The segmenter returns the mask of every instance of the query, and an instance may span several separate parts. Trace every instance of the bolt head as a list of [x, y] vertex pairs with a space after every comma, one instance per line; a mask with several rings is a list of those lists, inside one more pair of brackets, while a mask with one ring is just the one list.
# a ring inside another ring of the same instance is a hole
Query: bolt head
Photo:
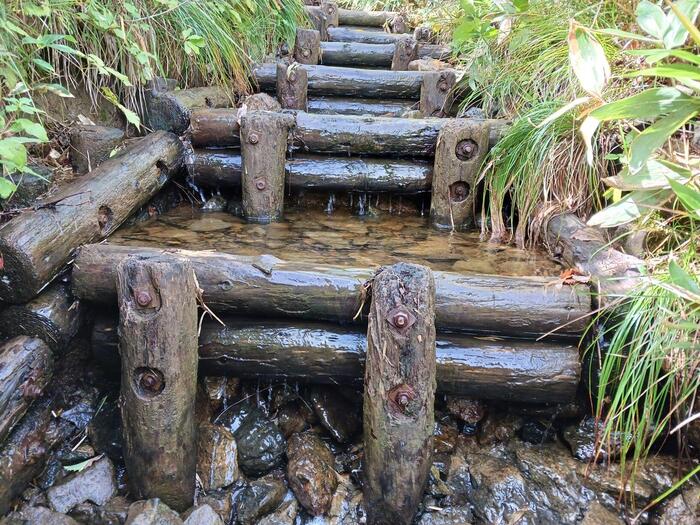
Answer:
[[136, 301], [138, 305], [143, 307], [147, 306], [151, 303], [152, 299], [150, 294], [146, 291], [141, 291], [137, 292], [136, 297]]
[[443, 92], [445, 92], [448, 90], [448, 86], [446, 82], [443, 81], [438, 84], [438, 89]]
[[260, 191], [263, 191], [266, 187], [266, 182], [262, 179], [260, 179], [255, 182], [255, 184], [256, 188]]
[[405, 393], [401, 393], [397, 398], [397, 402], [400, 406], [405, 408], [409, 404], [410, 400], [409, 396]]
[[296, 82], [297, 77], [296, 73], [291, 73], [288, 78], [289, 82], [292, 83]]
[[310, 50], [306, 49], [303, 49], [301, 54], [304, 58], [308, 58], [310, 55]]
[[399, 328], [403, 328], [407, 325], [408, 321], [408, 317], [405, 313], [401, 312], [395, 315], [393, 319], [394, 324]]
[[252, 144], [257, 144], [259, 141], [259, 136], [255, 133], [250, 133], [248, 137], [248, 142]]

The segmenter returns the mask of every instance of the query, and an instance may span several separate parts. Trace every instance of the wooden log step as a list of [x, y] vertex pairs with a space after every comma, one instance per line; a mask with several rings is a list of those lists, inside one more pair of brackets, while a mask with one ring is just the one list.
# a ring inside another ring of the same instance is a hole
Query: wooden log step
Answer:
[[353, 42], [321, 42], [321, 54], [320, 61], [322, 65], [337, 66], [366, 67], [390, 67], [394, 53], [395, 44], [368, 44]]
[[[115, 269], [118, 262], [131, 255], [146, 258], [168, 253], [171, 257], [190, 259], [207, 304], [214, 312], [232, 312], [242, 315], [291, 318], [351, 323], [367, 303], [365, 284], [373, 278], [373, 269], [322, 265], [314, 265], [313, 261], [287, 262], [268, 255], [246, 257], [210, 251], [163, 250], [159, 248], [94, 244], [82, 247], [78, 253], [73, 271], [73, 292], [81, 299], [112, 305], [116, 303]], [[562, 327], [556, 334], [561, 337], [579, 336], [586, 327], [591, 301], [588, 288], [584, 286], [555, 288], [549, 278], [524, 278], [462, 274], [436, 271], [434, 275], [436, 283], [436, 325], [438, 329], [474, 333], [499, 334], [523, 337], [537, 336]]]
[[[379, 70], [329, 66], [325, 65], [304, 65], [308, 78], [308, 95], [355, 97], [359, 95], [364, 98], [419, 99], [423, 72], [415, 71], [401, 71]], [[253, 75], [256, 82], [262, 91], [275, 93], [276, 87], [276, 64], [266, 63], [254, 68]]]
[[328, 37], [328, 41], [337, 42], [352, 42], [368, 44], [393, 44], [399, 39], [407, 37], [401, 33], [391, 33], [371, 27], [347, 26], [341, 26], [343, 27], [327, 28]]
[[37, 204], [33, 210], [24, 212], [0, 227], [0, 255], [2, 262], [0, 270], [0, 299], [12, 303], [23, 303], [35, 297], [65, 266], [78, 246], [105, 238], [133, 213], [159, 191], [181, 166], [184, 158], [183, 146], [178, 137], [170, 133], [160, 131], [142, 138], [86, 175], [63, 187], [60, 192]]
[[150, 129], [169, 131], [180, 135], [186, 131], [190, 123], [190, 115], [193, 109], [234, 107], [233, 94], [221, 87], [202, 87], [178, 90], [162, 89], [155, 88], [146, 92], [145, 101], [145, 121]]
[[[291, 380], [314, 383], [362, 385], [367, 339], [363, 327], [344, 327], [331, 324], [276, 321], [224, 316], [225, 327], [214, 321], [204, 321], [199, 339], [200, 374], [217, 376], [228, 375], [266, 380]], [[569, 401], [575, 397], [580, 375], [579, 353], [575, 345], [506, 339], [483, 338], [438, 333], [436, 343], [437, 391], [491, 400], [515, 400], [531, 403], [552, 403]], [[119, 370], [119, 356], [116, 317], [99, 317], [94, 326], [92, 344], [95, 359], [111, 370]]]
[[24, 336], [20, 336], [11, 339], [0, 346], [0, 443], [3, 443], [12, 428], [18, 423], [33, 401], [41, 395], [48, 384], [53, 374], [54, 360], [51, 350], [41, 339]]
[[320, 114], [350, 115], [369, 116], [399, 117], [412, 110], [418, 109], [418, 104], [413, 100], [388, 100], [342, 97], [315, 97], [308, 100], [308, 112]]
[[430, 58], [440, 60], [445, 60], [451, 56], [451, 48], [448, 46], [439, 45], [435, 44], [419, 44], [418, 51], [418, 58], [423, 59]]
[[20, 305], [10, 305], [0, 313], [0, 336], [7, 338], [24, 335], [41, 339], [56, 353], [62, 352], [79, 330], [85, 317], [83, 309], [78, 300], [74, 299], [67, 284], [57, 283], [50, 286], [37, 297], [28, 303]]
[[[355, 191], [388, 192], [399, 194], [411, 194], [430, 191], [432, 180], [432, 163], [420, 160], [409, 161], [396, 159], [345, 157], [336, 158], [311, 155], [296, 155], [286, 161], [286, 188], [329, 191]], [[197, 186], [217, 188], [232, 188], [236, 189], [241, 187], [241, 156], [238, 150], [214, 150], [198, 149], [189, 154], [186, 160], [191, 181]]]
[[240, 145], [240, 124], [238, 120], [238, 108], [223, 108], [221, 109], [200, 109], [192, 111], [189, 133], [191, 142], [194, 147], [223, 147], [236, 146]]
[[408, 27], [401, 27], [400, 28], [399, 23], [394, 23], [400, 18], [404, 18], [398, 12], [388, 11], [375, 11], [353, 10], [340, 8], [338, 11], [338, 19], [339, 25], [348, 26], [363, 26], [377, 28], [388, 28], [395, 32], [394, 27], [404, 30], [400, 32], [408, 32]]

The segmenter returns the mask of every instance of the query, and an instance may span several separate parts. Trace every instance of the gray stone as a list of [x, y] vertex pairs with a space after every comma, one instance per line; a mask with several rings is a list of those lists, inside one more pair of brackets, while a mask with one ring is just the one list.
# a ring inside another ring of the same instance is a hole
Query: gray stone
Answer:
[[276, 510], [282, 502], [285, 496], [286, 488], [283, 482], [272, 475], [269, 475], [252, 482], [241, 491], [238, 496], [235, 503], [236, 513], [238, 521], [241, 525], [252, 525], [257, 524], [259, 519], [268, 514]]
[[116, 496], [104, 505], [100, 506], [91, 503], [85, 502], [78, 505], [70, 512], [70, 516], [77, 520], [78, 522], [93, 525], [122, 525], [127, 518], [130, 502], [121, 496]]
[[52, 487], [47, 492], [47, 497], [52, 508], [60, 513], [67, 513], [78, 504], [89, 501], [97, 505], [103, 505], [113, 497], [117, 490], [114, 467], [108, 458], [104, 457], [84, 470], [63, 480]]
[[219, 195], [215, 195], [206, 201], [202, 206], [200, 211], [207, 212], [224, 212], [227, 208], [228, 204], [227, 200], [223, 197]]
[[334, 467], [334, 458], [327, 446], [315, 433], [307, 432], [301, 434], [295, 434], [289, 439], [287, 451], [288, 460], [287, 473], [288, 482], [295, 495], [306, 511], [315, 516], [324, 514], [330, 509], [332, 498], [338, 483]]
[[64, 514], [53, 511], [44, 507], [26, 507], [18, 512], [14, 512], [9, 514], [0, 521], [0, 525], [78, 525], [78, 522]]
[[258, 521], [257, 525], [294, 525], [298, 513], [299, 507], [298, 503], [291, 492], [289, 492], [282, 503], [276, 511], [264, 517]]
[[655, 525], [697, 525], [700, 521], [700, 487], [696, 486], [690, 486], [674, 497], [665, 502], [657, 512], [652, 521]]
[[591, 504], [586, 513], [584, 518], [580, 523], [580, 525], [624, 525], [625, 521], [621, 519], [618, 515], [603, 506], [600, 502], [594, 501]]
[[184, 522], [184, 525], [224, 525], [224, 523], [220, 516], [213, 510], [211, 506], [204, 504], [193, 509], [188, 515]]
[[423, 514], [416, 525], [467, 525], [473, 523], [473, 516], [471, 510], [468, 508], [454, 507], [447, 507], [440, 510], [432, 510]]
[[130, 506], [125, 525], [183, 525], [183, 522], [177, 513], [156, 498], [153, 499], [135, 502]]
[[310, 403], [321, 423], [328, 431], [335, 440], [341, 443], [349, 443], [354, 436], [358, 434], [362, 427], [362, 422], [360, 412], [360, 405], [352, 403], [342, 395], [337, 388], [322, 386], [312, 387], [309, 397]]
[[225, 426], [209, 424], [204, 424], [199, 427], [197, 471], [205, 491], [215, 490], [226, 487], [234, 483], [239, 476], [237, 457], [237, 445], [233, 435]]

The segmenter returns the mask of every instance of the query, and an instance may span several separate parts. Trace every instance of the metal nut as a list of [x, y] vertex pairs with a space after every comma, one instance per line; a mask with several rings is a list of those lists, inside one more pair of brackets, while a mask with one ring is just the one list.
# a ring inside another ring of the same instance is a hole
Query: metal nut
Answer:
[[262, 191], [266, 189], [266, 183], [264, 179], [260, 179], [255, 182], [255, 184], [256, 188], [260, 191]]
[[405, 313], [401, 312], [398, 313], [394, 315], [393, 321], [394, 325], [399, 328], [403, 328], [407, 325], [408, 321], [408, 317]]
[[259, 141], [259, 136], [255, 133], [250, 133], [248, 137], [248, 139], [249, 143], [253, 144], [257, 144]]
[[152, 302], [152, 298], [149, 292], [144, 290], [142, 290], [137, 292], [135, 297], [136, 301], [139, 306], [144, 307], [148, 306]]
[[308, 58], [310, 55], [310, 50], [306, 49], [303, 49], [301, 53], [304, 58]]
[[470, 139], [466, 139], [461, 141], [457, 144], [455, 149], [455, 153], [458, 158], [459, 159], [464, 161], [472, 159], [476, 155], [478, 151], [478, 145], [474, 140]]
[[446, 92], [449, 88], [447, 82], [443, 81], [438, 84], [438, 89], [443, 92]]
[[159, 370], [145, 367], [143, 368], [137, 369], [138, 377], [138, 386], [142, 394], [150, 396], [154, 396], [161, 393], [164, 389], [165, 385], [165, 379], [163, 375]]

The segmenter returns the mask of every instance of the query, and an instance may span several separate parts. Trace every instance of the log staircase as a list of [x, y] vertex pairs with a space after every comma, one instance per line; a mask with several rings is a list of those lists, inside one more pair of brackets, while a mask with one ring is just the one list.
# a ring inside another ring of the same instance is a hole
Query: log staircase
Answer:
[[[154, 196], [185, 163], [192, 185], [241, 193], [243, 219], [256, 225], [285, 221], [285, 202], [293, 191], [371, 192], [430, 197], [429, 227], [458, 233], [474, 227], [479, 166], [508, 123], [496, 120], [455, 118], [459, 73], [449, 68], [424, 72], [425, 60], [447, 58], [450, 49], [430, 42], [430, 31], [420, 26], [410, 33], [406, 20], [396, 13], [351, 12], [326, 2], [307, 8], [315, 29], [298, 29], [295, 46], [274, 63], [261, 64], [252, 71], [259, 91], [277, 96], [282, 111], [240, 110], [230, 95], [217, 88], [175, 89], [171, 82], [155, 83], [147, 101], [149, 125], [158, 131], [132, 145], [30, 212], [20, 215], [0, 229], [0, 300], [19, 304], [27, 326], [50, 327], [53, 347], [67, 344], [61, 330], [75, 332], [77, 313], [30, 306], [50, 293], [50, 304], [65, 304], [65, 285], [48, 285], [72, 263], [72, 293], [86, 305], [121, 306], [121, 347], [129, 350], [122, 368], [122, 383], [133, 402], [122, 407], [127, 430], [141, 435], [133, 443], [155, 440], [168, 445], [158, 452], [161, 465], [176, 465], [176, 480], [167, 481], [162, 469], [133, 468], [134, 489], [140, 496], [171, 498], [175, 508], [191, 505], [192, 465], [178, 463], [172, 445], [185, 438], [188, 451], [195, 433], [180, 429], [181, 435], [137, 427], [164, 410], [148, 403], [162, 394], [181, 411], [193, 409], [192, 375], [176, 350], [154, 358], [149, 342], [172, 343], [172, 330], [189, 331], [183, 337], [192, 338], [194, 301], [181, 301], [169, 275], [192, 267], [206, 307], [225, 316], [226, 328], [207, 320], [199, 337], [200, 368], [207, 373], [263, 378], [353, 383], [365, 378], [366, 492], [370, 523], [411, 522], [429, 467], [433, 395], [436, 390], [490, 399], [564, 403], [575, 397], [581, 372], [575, 340], [583, 331], [592, 300], [587, 287], [550, 287], [552, 278], [488, 276], [432, 270], [409, 260], [382, 270], [283, 260], [263, 254], [257, 256], [96, 243], [109, 236], [128, 216]], [[117, 366], [116, 318], [107, 316], [94, 326], [95, 355], [103, 362]], [[129, 466], [144, 452], [127, 449]], [[179, 414], [178, 425], [192, 425], [192, 419]], [[387, 442], [405, 450], [387, 452]], [[20, 307], [3, 312], [10, 319]], [[162, 488], [169, 483], [177, 485], [171, 492]], [[28, 335], [42, 336], [42, 327]], [[172, 393], [164, 384], [182, 389]], [[164, 425], [157, 417], [149, 425]], [[12, 326], [11, 336], [23, 332]]]

